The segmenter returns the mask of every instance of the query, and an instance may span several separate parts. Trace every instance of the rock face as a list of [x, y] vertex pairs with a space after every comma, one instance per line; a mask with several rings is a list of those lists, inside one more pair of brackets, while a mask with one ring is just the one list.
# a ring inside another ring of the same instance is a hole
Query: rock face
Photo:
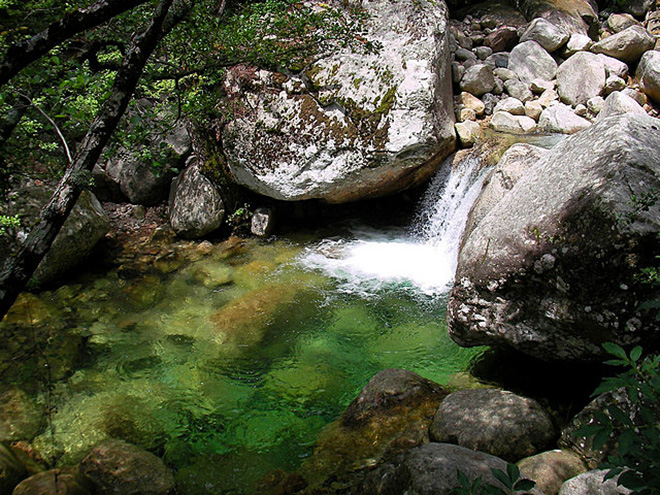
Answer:
[[222, 136], [230, 170], [236, 182], [264, 195], [283, 200], [299, 200], [315, 198], [337, 203], [384, 195], [405, 189], [428, 178], [444, 157], [454, 149], [455, 139], [451, 92], [447, 11], [444, 2], [401, 3], [390, 0], [378, 0], [361, 5], [371, 17], [364, 24], [366, 38], [383, 46], [380, 52], [372, 54], [340, 49], [317, 62], [301, 77], [291, 77], [240, 67], [231, 70], [226, 85], [230, 100], [235, 104], [234, 118], [225, 128]]
[[515, 462], [523, 458], [537, 453], [549, 446], [555, 435], [552, 421], [547, 412], [535, 401], [506, 391], [494, 389], [481, 389], [479, 390], [463, 390], [450, 394], [440, 405], [429, 432], [432, 440], [439, 442], [454, 443], [461, 446], [495, 455], [511, 462]]
[[643, 55], [637, 68], [636, 77], [639, 82], [640, 86], [646, 95], [656, 102], [660, 102], [660, 52], [653, 50], [647, 52]]
[[605, 87], [606, 79], [606, 75], [605, 66], [602, 59], [597, 55], [587, 52], [578, 52], [560, 65], [557, 71], [557, 84], [559, 96], [563, 102], [574, 106], [578, 104], [585, 104], [591, 98], [600, 95]]
[[104, 495], [118, 494], [127, 495], [166, 495], [174, 492], [175, 484], [173, 475], [166, 467], [161, 459], [146, 451], [123, 441], [114, 440], [105, 442], [94, 448], [80, 464], [80, 472], [94, 483], [97, 493]]
[[[644, 339], [646, 347], [657, 345], [660, 324], [651, 312], [638, 309], [641, 302], [659, 297], [660, 291], [639, 283], [635, 278], [636, 266], [651, 266], [653, 256], [660, 248], [657, 234], [660, 230], [660, 205], [655, 204], [646, 211], [632, 202], [631, 194], [641, 195], [660, 186], [660, 121], [646, 116], [626, 114], [601, 121], [591, 127], [562, 141], [537, 163], [532, 174], [525, 174], [505, 197], [488, 213], [467, 238], [460, 253], [455, 285], [450, 296], [448, 311], [449, 333], [461, 345], [507, 344], [531, 355], [550, 360], [595, 359], [604, 355], [600, 344], [610, 340], [626, 346]], [[638, 259], [640, 265], [630, 264], [629, 259]]]
[[220, 227], [224, 218], [225, 209], [221, 195], [213, 184], [200, 172], [198, 162], [194, 161], [173, 184], [169, 209], [169, 216], [172, 227], [176, 234], [185, 238], [200, 238], [212, 232]]
[[[180, 124], [168, 133], [152, 139], [148, 146], [150, 152], [156, 151], [160, 156], [148, 159], [142, 158], [131, 150], [122, 148], [105, 163], [96, 163], [92, 174], [95, 180], [94, 191], [101, 200], [120, 202], [127, 200], [132, 204], [153, 205], [158, 204], [167, 198], [169, 186], [174, 174], [171, 168], [181, 168], [190, 154], [192, 145], [190, 138], [184, 125]], [[156, 160], [160, 162], [159, 166], [153, 165]]]
[[396, 462], [387, 463], [370, 473], [358, 493], [366, 495], [378, 495], [387, 494], [398, 495], [406, 493], [418, 495], [451, 495], [460, 485], [457, 479], [457, 471], [461, 471], [471, 481], [481, 476], [485, 483], [500, 486], [498, 482], [491, 473], [491, 469], [498, 469], [506, 472], [506, 462], [494, 456], [455, 445], [439, 443], [430, 443], [412, 449]]

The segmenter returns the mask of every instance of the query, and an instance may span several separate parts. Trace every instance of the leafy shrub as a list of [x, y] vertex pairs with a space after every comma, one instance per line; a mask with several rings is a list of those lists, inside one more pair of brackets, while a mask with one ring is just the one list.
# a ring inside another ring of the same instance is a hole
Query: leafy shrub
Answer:
[[621, 346], [611, 343], [607, 343], [602, 346], [614, 359], [605, 362], [610, 365], [624, 367], [625, 371], [613, 377], [606, 378], [592, 395], [597, 395], [615, 390], [621, 390], [626, 392], [633, 407], [631, 411], [625, 411], [616, 404], [609, 405], [605, 411], [597, 411], [592, 422], [578, 429], [577, 434], [586, 437], [593, 437], [593, 448], [600, 449], [609, 439], [616, 439], [617, 451], [609, 457], [602, 467], [609, 469], [604, 480], [618, 477], [617, 483], [631, 490], [633, 494], [648, 495], [660, 493], [660, 426], [658, 422], [658, 413], [660, 409], [660, 375], [658, 371], [660, 356], [649, 355], [642, 358], [643, 351], [641, 347], [634, 347], [628, 354]]
[[479, 476], [472, 481], [460, 470], [457, 471], [457, 478], [460, 485], [451, 492], [455, 495], [526, 495], [536, 484], [533, 480], [522, 478], [519, 469], [515, 464], [508, 463], [506, 472], [499, 469], [491, 468], [491, 473], [502, 485], [498, 485], [493, 483], [484, 482], [483, 477]]

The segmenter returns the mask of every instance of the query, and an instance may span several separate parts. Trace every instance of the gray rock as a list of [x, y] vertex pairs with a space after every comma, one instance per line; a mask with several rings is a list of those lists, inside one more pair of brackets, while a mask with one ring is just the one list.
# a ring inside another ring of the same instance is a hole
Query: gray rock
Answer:
[[521, 474], [530, 479], [536, 481], [536, 488], [540, 489], [546, 495], [556, 495], [564, 482], [569, 479], [586, 472], [586, 466], [578, 455], [573, 452], [564, 450], [554, 450], [545, 452], [520, 460], [518, 464]]
[[488, 65], [482, 64], [477, 64], [467, 69], [460, 83], [460, 89], [476, 96], [480, 96], [491, 91], [495, 84], [494, 76], [492, 70]]
[[473, 49], [475, 54], [476, 54], [477, 58], [483, 61], [493, 54], [493, 50], [489, 47], [485, 46], [479, 46]]
[[463, 65], [458, 62], [452, 62], [451, 64], [452, 78], [452, 82], [455, 84], [459, 84], [465, 72], [465, 69]]
[[636, 63], [645, 51], [653, 49], [656, 40], [642, 26], [631, 26], [625, 30], [603, 39], [592, 46], [591, 49], [594, 53], [602, 53], [610, 56], [627, 63]]
[[473, 60], [477, 60], [477, 55], [470, 50], [462, 47], [457, 49], [455, 53], [456, 59], [460, 61]]
[[642, 18], [650, 11], [651, 11], [654, 4], [653, 0], [630, 0], [622, 5], [622, 9], [627, 12], [638, 18]]
[[567, 58], [576, 53], [580, 51], [585, 51], [590, 49], [593, 44], [593, 40], [587, 35], [574, 33], [572, 34], [567, 42], [563, 52], [562, 53], [565, 58]]
[[96, 198], [90, 191], [83, 191], [73, 209], [46, 255], [35, 272], [35, 278], [40, 282], [45, 283], [53, 281], [79, 264], [89, 256], [96, 245], [105, 235], [109, 231], [110, 225], [109, 218]]
[[548, 132], [555, 132], [567, 134], [572, 134], [589, 127], [592, 124], [587, 120], [577, 115], [568, 107], [562, 104], [557, 104], [544, 109], [539, 118], [538, 125], [539, 129]]
[[448, 13], [444, 2], [399, 3], [388, 0], [377, 0], [364, 5], [368, 18], [362, 25], [366, 39], [383, 44], [387, 53], [365, 53], [337, 45], [327, 50], [327, 56], [314, 62], [305, 73], [313, 92], [290, 90], [291, 84], [282, 84], [285, 75], [240, 66], [230, 69], [225, 80], [226, 101], [233, 117], [223, 129], [222, 140], [231, 175], [236, 182], [259, 194], [282, 200], [320, 199], [333, 203], [345, 203], [368, 197], [382, 196], [406, 189], [429, 178], [442, 161], [455, 147], [454, 119], [452, 106], [448, 35]]
[[660, 124], [658, 120], [644, 115], [625, 114], [601, 120], [593, 126], [563, 140], [535, 165], [533, 174], [525, 174], [467, 237], [460, 252], [456, 280], [449, 299], [448, 320], [450, 337], [462, 345], [510, 345], [525, 353], [549, 360], [584, 360], [603, 357], [602, 342], [612, 341], [625, 345], [652, 341], [660, 331], [660, 324], [651, 312], [640, 312], [637, 301], [660, 298], [660, 290], [635, 282], [637, 269], [628, 264], [632, 256], [645, 267], [660, 249], [660, 205], [656, 204], [647, 211], [637, 212], [631, 204], [631, 197], [660, 186]]
[[615, 92], [622, 91], [626, 86], [626, 82], [621, 78], [617, 76], [613, 75], [607, 78], [605, 83], [604, 92], [607, 96], [611, 93], [617, 91]]
[[594, 114], [599, 114], [603, 107], [605, 103], [604, 97], [598, 96], [591, 98], [587, 101], [587, 106], [588, 110]]
[[541, 94], [547, 90], [553, 90], [555, 87], [555, 83], [552, 81], [547, 81], [539, 79], [535, 79], [531, 81], [530, 86], [531, 91], [535, 94]]
[[574, 33], [585, 34], [592, 31], [598, 24], [598, 14], [595, 8], [595, 4], [587, 0], [568, 0], [561, 3], [544, 0], [519, 0], [516, 5], [525, 15], [527, 19], [532, 19], [541, 17], [546, 19], [570, 34]]
[[557, 64], [550, 54], [540, 45], [536, 42], [531, 40], [519, 44], [510, 53], [508, 68], [515, 72], [522, 81], [528, 83], [535, 79], [554, 80], [557, 69]]
[[559, 27], [544, 18], [537, 18], [532, 20], [520, 39], [521, 42], [532, 40], [540, 44], [547, 52], [551, 53], [562, 47], [569, 40], [569, 34]]
[[636, 101], [640, 106], [644, 106], [648, 103], [648, 99], [645, 93], [639, 91], [633, 88], [626, 87], [622, 92], [622, 93]]
[[502, 67], [498, 67], [493, 70], [494, 75], [504, 82], [505, 82], [511, 79], [517, 79], [517, 75], [514, 72], [507, 68]]
[[597, 54], [603, 62], [608, 77], [614, 75], [625, 79], [628, 77], [629, 69], [626, 63], [604, 54]]
[[484, 115], [492, 115], [495, 106], [499, 100], [499, 98], [491, 93], [486, 93], [488, 94], [483, 95], [481, 99], [484, 103], [485, 108]]
[[501, 100], [495, 107], [494, 112], [502, 111], [507, 112], [513, 115], [525, 115], [525, 107], [521, 101], [515, 98], [512, 97]]
[[550, 445], [555, 435], [555, 429], [548, 413], [534, 400], [517, 395], [511, 392], [494, 389], [474, 389], [455, 392], [446, 397], [439, 407], [429, 431], [430, 437], [433, 441], [451, 443], [500, 457], [510, 462], [516, 462], [522, 458], [538, 453]]
[[495, 77], [494, 81], [495, 81], [494, 87], [490, 92], [496, 95], [502, 95], [504, 91], [504, 85], [501, 79]]
[[642, 26], [631, 14], [625, 14], [613, 13], [608, 16], [607, 22], [607, 26], [615, 33], [622, 31], [632, 26]]
[[99, 495], [167, 495], [173, 493], [175, 488], [175, 482], [172, 474], [160, 458], [133, 445], [120, 440], [109, 440], [95, 447], [80, 463], [80, 472], [94, 484]]
[[640, 87], [646, 95], [657, 103], [660, 103], [660, 52], [653, 50], [645, 53], [641, 59], [636, 72], [636, 78], [639, 82]]
[[582, 103], [583, 105], [591, 97], [598, 96], [602, 93], [606, 82], [606, 76], [605, 67], [602, 60], [596, 55], [588, 52], [578, 52], [560, 65], [557, 71], [557, 87], [558, 93], [562, 101], [572, 106]]
[[462, 146], [466, 148], [473, 146], [482, 135], [481, 126], [477, 122], [471, 121], [467, 121], [461, 122], [455, 124], [456, 131], [460, 142]]
[[620, 114], [630, 113], [638, 115], [646, 115], [645, 110], [633, 99], [621, 92], [613, 92], [606, 98], [603, 106], [596, 119], [597, 120], [601, 120], [605, 118]]
[[587, 117], [588, 113], [588, 110], [585, 104], [578, 104], [573, 110], [574, 114], [581, 117]]
[[603, 481], [608, 470], [592, 470], [574, 477], [568, 480], [564, 483], [559, 491], [559, 495], [627, 495], [631, 493], [630, 489], [617, 485], [617, 479], [611, 479]]
[[170, 223], [175, 233], [181, 237], [191, 239], [198, 239], [218, 229], [221, 225], [224, 218], [225, 208], [222, 198], [216, 187], [200, 171], [198, 162], [194, 159], [173, 185], [169, 208], [169, 215]]
[[506, 472], [507, 463], [503, 460], [491, 455], [455, 445], [436, 443], [430, 443], [411, 449], [399, 459], [386, 463], [368, 474], [363, 485], [356, 493], [367, 495], [400, 495], [405, 493], [419, 495], [451, 495], [460, 485], [457, 478], [457, 471], [462, 472], [471, 482], [480, 476], [486, 484], [501, 486], [490, 470], [497, 469]]
[[559, 96], [555, 90], [545, 90], [536, 101], [542, 106], [546, 108], [554, 104], [558, 100]]
[[470, 210], [463, 237], [467, 238], [477, 225], [500, 200], [509, 192], [524, 173], [539, 161], [549, 151], [543, 148], [524, 143], [515, 143], [502, 156], [495, 167], [489, 174], [484, 183], [481, 193]]
[[504, 88], [508, 94], [512, 97], [524, 102], [528, 101], [533, 99], [533, 95], [531, 91], [527, 85], [515, 77], [514, 79], [507, 80], [504, 84]]
[[273, 209], [261, 207], [255, 210], [251, 219], [251, 234], [258, 236], [268, 236], [273, 232], [274, 220]]
[[532, 119], [523, 115], [513, 115], [507, 112], [499, 111], [494, 113], [489, 124], [494, 130], [498, 131], [516, 133], [525, 133], [530, 132], [536, 129], [536, 122]]

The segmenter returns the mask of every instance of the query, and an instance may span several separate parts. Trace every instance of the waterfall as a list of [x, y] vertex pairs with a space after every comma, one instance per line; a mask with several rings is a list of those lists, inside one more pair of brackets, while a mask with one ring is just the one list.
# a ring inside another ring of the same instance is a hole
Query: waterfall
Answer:
[[339, 290], [368, 296], [387, 288], [402, 288], [429, 295], [445, 294], [452, 284], [456, 269], [459, 246], [470, 208], [481, 190], [486, 172], [480, 159], [469, 157], [452, 168], [451, 159], [446, 161], [431, 181], [423, 197], [412, 225], [408, 228], [375, 229], [363, 226], [351, 226], [352, 237], [347, 239], [326, 239], [306, 251], [300, 262], [308, 268], [320, 270], [340, 281]]

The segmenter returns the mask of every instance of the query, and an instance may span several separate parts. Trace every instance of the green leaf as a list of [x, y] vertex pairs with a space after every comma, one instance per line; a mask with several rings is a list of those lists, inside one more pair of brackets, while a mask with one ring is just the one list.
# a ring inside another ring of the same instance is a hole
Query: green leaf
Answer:
[[625, 351], [622, 347], [617, 344], [610, 342], [602, 343], [602, 347], [606, 350], [605, 351], [614, 356], [624, 360], [628, 363], [628, 358]]
[[512, 463], [508, 463], [507, 466], [507, 471], [508, 477], [511, 482], [513, 482], [519, 479], [520, 477], [520, 473], [519, 469], [517, 465]]
[[611, 416], [620, 423], [627, 426], [632, 426], [633, 423], [631, 419], [628, 414], [624, 413], [617, 405], [611, 405], [608, 407], [608, 411]]
[[511, 489], [513, 484], [513, 483], [506, 473], [505, 473], [501, 470], [493, 468], [491, 468], [491, 472], [495, 478], [499, 481], [507, 488]]
[[536, 482], [532, 480], [528, 479], [520, 479], [515, 483], [513, 488], [517, 491], [528, 491], [532, 489], [536, 486]]
[[595, 433], [592, 444], [595, 449], [601, 449], [610, 438], [611, 432], [610, 430], [605, 429]]
[[632, 451], [631, 449], [635, 441], [635, 431], [632, 429], [625, 429], [621, 434], [618, 439], [619, 452], [621, 456], [625, 456]]
[[636, 346], [636, 347], [632, 349], [630, 353], [630, 357], [631, 361], [635, 362], [638, 361], [641, 356], [642, 352], [642, 347], [640, 346]]

